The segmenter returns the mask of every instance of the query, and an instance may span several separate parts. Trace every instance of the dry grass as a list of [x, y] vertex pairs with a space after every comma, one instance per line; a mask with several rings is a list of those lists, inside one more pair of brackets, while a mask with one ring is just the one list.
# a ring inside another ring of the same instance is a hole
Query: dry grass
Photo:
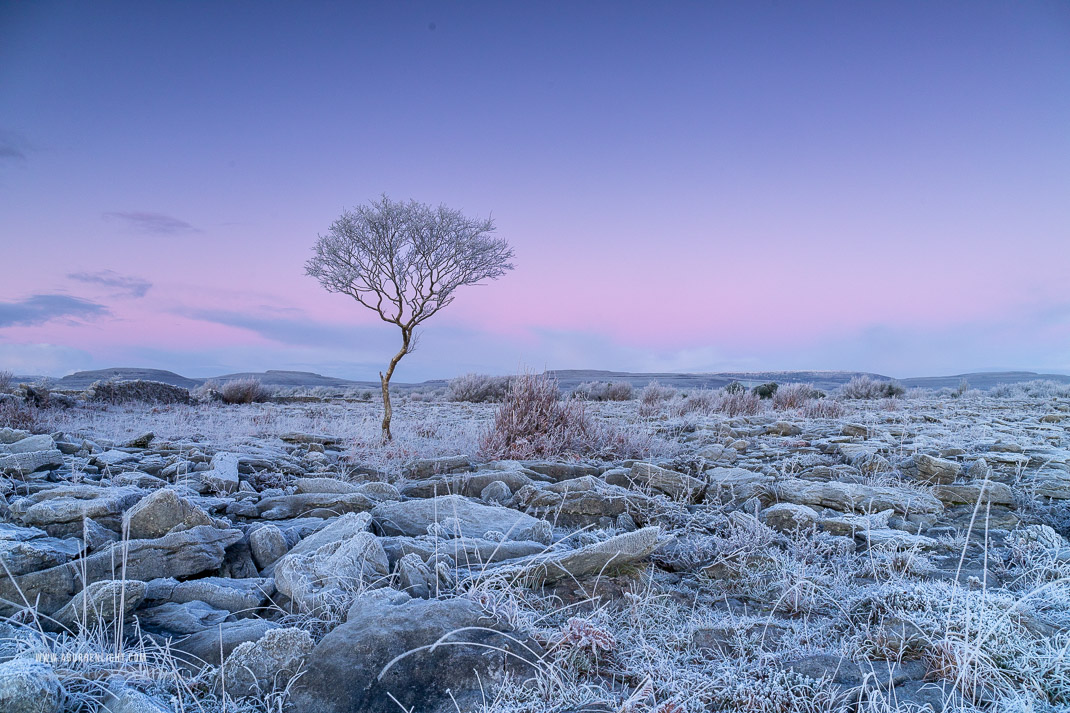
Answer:
[[253, 378], [246, 378], [226, 382], [220, 389], [223, 402], [229, 404], [243, 404], [260, 403], [268, 401], [272, 395], [272, 391], [263, 385], [259, 379]]

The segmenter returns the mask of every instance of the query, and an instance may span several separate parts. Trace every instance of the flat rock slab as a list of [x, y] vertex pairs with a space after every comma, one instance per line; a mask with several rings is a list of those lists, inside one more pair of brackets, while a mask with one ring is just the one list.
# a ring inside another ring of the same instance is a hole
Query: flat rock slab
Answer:
[[609, 575], [624, 567], [646, 559], [659, 545], [660, 527], [654, 526], [615, 536], [603, 541], [563, 553], [548, 553], [544, 555], [531, 557], [519, 563], [505, 562], [483, 571], [507, 574], [529, 584], [554, 582], [566, 579], [580, 579], [596, 575]]
[[376, 525], [384, 534], [395, 535], [418, 536], [428, 534], [430, 528], [435, 530], [434, 534], [446, 538], [453, 537], [484, 538], [488, 532], [502, 533], [506, 539], [533, 541], [548, 544], [552, 536], [552, 529], [548, 522], [508, 508], [482, 504], [457, 495], [447, 495], [424, 500], [383, 503], [375, 507], [371, 514]]
[[907, 489], [863, 485], [854, 483], [830, 482], [815, 482], [798, 479], [787, 479], [776, 484], [776, 495], [780, 501], [812, 506], [825, 507], [844, 512], [880, 511], [891, 509], [901, 514], [936, 514], [943, 511], [943, 504], [931, 494]]

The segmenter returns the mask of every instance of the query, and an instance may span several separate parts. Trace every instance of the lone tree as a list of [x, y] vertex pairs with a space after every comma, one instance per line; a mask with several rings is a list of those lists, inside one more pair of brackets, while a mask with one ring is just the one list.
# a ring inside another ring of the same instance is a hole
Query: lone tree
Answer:
[[474, 219], [441, 205], [437, 208], [416, 202], [394, 202], [384, 195], [380, 200], [345, 211], [318, 240], [314, 248], [315, 255], [306, 263], [306, 273], [318, 280], [327, 291], [349, 295], [362, 305], [377, 312], [382, 320], [399, 326], [403, 345], [380, 376], [384, 409], [382, 435], [384, 442], [392, 439], [390, 428], [392, 411], [388, 384], [399, 361], [416, 347], [415, 328], [453, 301], [456, 288], [499, 277], [512, 268], [513, 251], [505, 240], [492, 237], [495, 227], [491, 219]]

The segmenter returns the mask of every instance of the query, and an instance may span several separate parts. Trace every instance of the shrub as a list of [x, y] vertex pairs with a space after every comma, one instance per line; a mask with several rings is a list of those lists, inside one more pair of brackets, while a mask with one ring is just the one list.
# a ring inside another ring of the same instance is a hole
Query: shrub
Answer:
[[745, 392], [723, 393], [717, 406], [717, 410], [731, 417], [746, 415], [756, 415], [761, 412], [762, 408], [761, 398], [756, 392]]
[[573, 390], [571, 396], [577, 398], [593, 401], [627, 401], [633, 399], [633, 388], [631, 384], [623, 381], [611, 382], [604, 382], [597, 381], [582, 383]]
[[581, 403], [577, 401], [561, 401], [557, 381], [545, 375], [523, 374], [514, 379], [503, 403], [496, 411], [493, 424], [480, 438], [480, 451], [489, 458], [530, 459], [585, 451], [583, 444], [589, 439], [592, 424]]
[[11, 371], [5, 370], [0, 370], [0, 392], [6, 391], [12, 384], [14, 379], [14, 375]]
[[810, 400], [803, 407], [803, 415], [808, 418], [841, 418], [844, 414], [846, 410], [842, 402], [834, 399], [824, 398]]
[[520, 460], [557, 457], [574, 458], [594, 456], [606, 459], [642, 457], [651, 449], [651, 440], [608, 425], [596, 424], [586, 412], [583, 402], [575, 399], [561, 400], [557, 381], [547, 375], [523, 374], [513, 380], [505, 401], [497, 408], [493, 422], [480, 437], [480, 455], [487, 459], [513, 459]]
[[208, 380], [190, 391], [191, 398], [199, 402], [217, 402], [222, 400], [221, 386], [213, 380]]
[[11, 397], [0, 399], [0, 428], [8, 427], [13, 429], [29, 431], [37, 433], [43, 430], [38, 421], [38, 410], [34, 406], [19, 402]]
[[222, 400], [228, 404], [247, 404], [267, 401], [272, 395], [271, 391], [263, 385], [258, 378], [245, 378], [226, 382], [221, 389]]
[[882, 381], [874, 379], [867, 375], [860, 375], [853, 378], [841, 388], [841, 396], [846, 399], [863, 399], [894, 398], [904, 395], [906, 392], [904, 387], [896, 381]]
[[762, 399], [770, 399], [774, 396], [778, 389], [778, 384], [775, 382], [769, 382], [754, 387], [752, 391], [757, 396]]
[[773, 408], [779, 410], [785, 410], [801, 408], [816, 397], [817, 392], [810, 384], [796, 383], [790, 383], [776, 390], [773, 396]]
[[513, 378], [505, 376], [493, 376], [482, 374], [469, 373], [449, 381], [446, 392], [447, 401], [476, 403], [493, 402], [499, 403], [504, 401], [508, 393]]
[[746, 392], [747, 390], [746, 386], [737, 380], [730, 383], [724, 387], [724, 391], [729, 394], [740, 394]]
[[698, 413], [706, 415], [712, 413], [718, 409], [720, 401], [716, 393], [709, 390], [698, 390], [672, 402], [670, 410], [674, 416], [683, 416], [692, 413]]

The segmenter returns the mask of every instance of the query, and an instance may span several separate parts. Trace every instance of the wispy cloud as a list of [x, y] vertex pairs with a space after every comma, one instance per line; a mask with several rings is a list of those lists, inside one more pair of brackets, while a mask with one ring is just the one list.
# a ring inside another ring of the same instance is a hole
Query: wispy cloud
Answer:
[[111, 270], [92, 272], [68, 273], [67, 278], [83, 283], [106, 286], [118, 290], [120, 295], [137, 298], [144, 297], [153, 284], [147, 280], [136, 277], [123, 275]]
[[19, 163], [27, 161], [27, 153], [29, 150], [27, 143], [22, 137], [12, 132], [4, 131], [0, 131], [0, 162], [17, 162]]
[[269, 314], [240, 312], [221, 310], [190, 310], [182, 313], [190, 318], [251, 331], [267, 339], [283, 344], [296, 346], [349, 347], [366, 342], [368, 329], [323, 323], [310, 319], [298, 310], [274, 310]]
[[60, 294], [38, 294], [19, 301], [7, 302], [0, 302], [0, 328], [19, 326], [29, 326], [40, 325], [60, 318], [87, 319], [109, 314], [108, 309], [102, 305], [85, 299]]
[[141, 232], [162, 235], [169, 235], [198, 232], [198, 229], [186, 221], [161, 213], [135, 211], [115, 211], [103, 213], [103, 217], [107, 220], [113, 220], [123, 222], [129, 227]]

